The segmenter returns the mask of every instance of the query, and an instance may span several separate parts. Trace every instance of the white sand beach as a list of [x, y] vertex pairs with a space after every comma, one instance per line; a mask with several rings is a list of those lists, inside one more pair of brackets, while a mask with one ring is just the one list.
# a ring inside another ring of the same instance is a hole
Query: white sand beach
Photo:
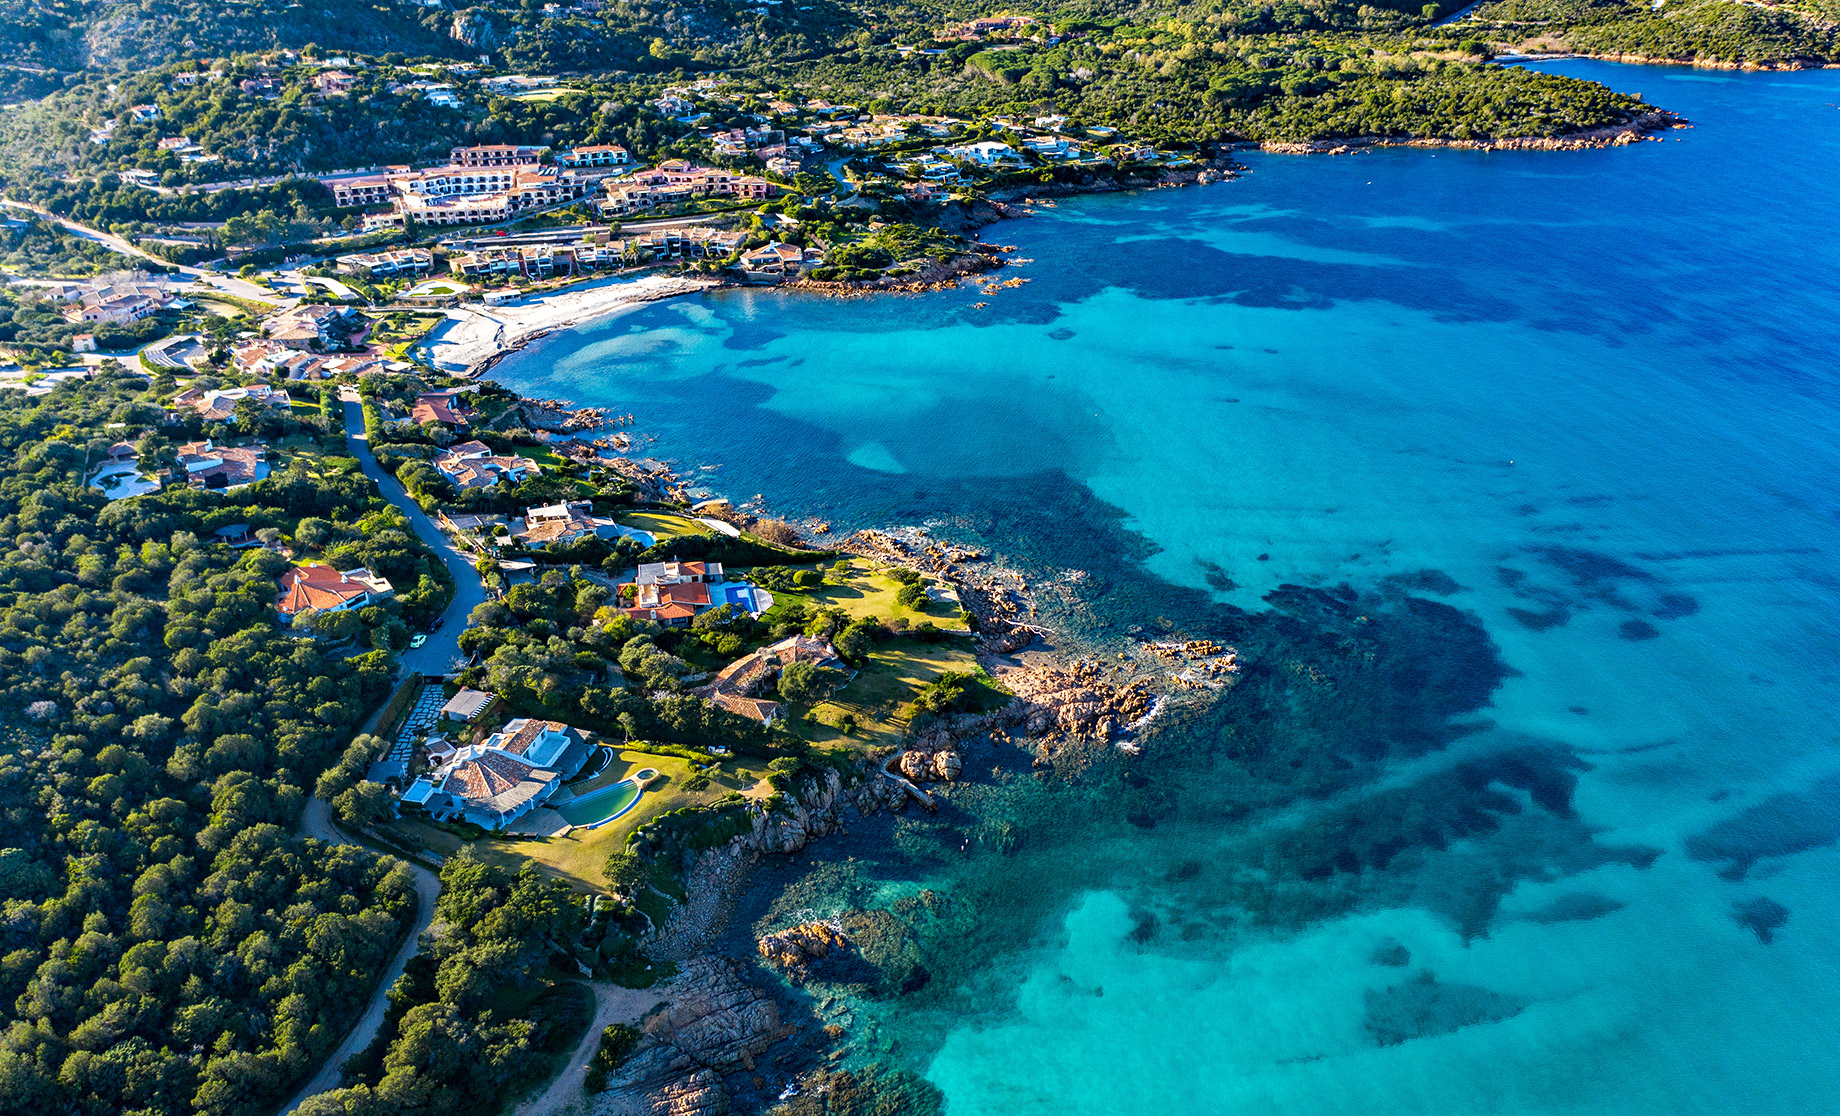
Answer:
[[575, 326], [656, 300], [701, 291], [720, 284], [713, 281], [674, 276], [651, 275], [638, 279], [607, 278], [497, 306], [468, 303], [445, 312], [448, 320], [435, 327], [424, 344], [429, 361], [440, 369], [461, 375], [477, 372], [484, 363], [551, 331]]

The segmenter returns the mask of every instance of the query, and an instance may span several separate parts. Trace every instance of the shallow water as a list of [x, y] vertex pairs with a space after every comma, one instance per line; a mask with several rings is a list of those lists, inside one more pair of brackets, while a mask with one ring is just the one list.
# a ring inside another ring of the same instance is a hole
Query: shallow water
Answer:
[[[883, 908], [929, 885], [959, 905], [910, 935], [933, 980], [923, 990], [861, 998], [850, 1021], [859, 1053], [925, 1073], [955, 1113], [1832, 1112], [1840, 1092], [1840, 781], [1835, 739], [1840, 314], [1840, 74], [1721, 74], [1572, 62], [1549, 67], [1642, 94], [1696, 122], [1659, 143], [1584, 153], [1377, 152], [1335, 159], [1250, 156], [1252, 174], [1217, 187], [1071, 200], [985, 233], [1017, 248], [1024, 288], [844, 302], [753, 291], [661, 304], [542, 345], [496, 370], [509, 387], [632, 411], [663, 457], [711, 463], [710, 487], [844, 526], [937, 519], [1022, 563], [1087, 568], [1106, 592], [1067, 622], [1104, 637], [1136, 623], [1234, 630], [1289, 664], [1294, 646], [1206, 605], [1257, 610], [1277, 585], [1354, 586], [1373, 609], [1402, 614], [1404, 590], [1475, 616], [1506, 668], [1476, 730], [1429, 749], [1355, 741], [1378, 704], [1326, 715], [1335, 694], [1369, 694], [1344, 678], [1289, 706], [1254, 700], [1160, 727], [1141, 762], [1056, 789], [1019, 775], [959, 794], [939, 824], [905, 822], [818, 850], [818, 869], [758, 917], [787, 918], [804, 905]], [[1334, 843], [1391, 788], [1432, 804], [1439, 771], [1467, 763], [1498, 793], [1458, 826], [1327, 874], [1304, 870], [1297, 835], [1325, 817]], [[1395, 677], [1465, 638], [1441, 619], [1387, 644]], [[1311, 773], [1308, 780], [1240, 758], [1246, 732]], [[1492, 765], [1525, 752], [1541, 777], [1509, 790]], [[1543, 806], [1536, 792], [1577, 761], [1576, 788]], [[1007, 855], [989, 837], [1000, 820], [1025, 836]], [[1344, 773], [1313, 772], [1312, 756], [1357, 756]]]

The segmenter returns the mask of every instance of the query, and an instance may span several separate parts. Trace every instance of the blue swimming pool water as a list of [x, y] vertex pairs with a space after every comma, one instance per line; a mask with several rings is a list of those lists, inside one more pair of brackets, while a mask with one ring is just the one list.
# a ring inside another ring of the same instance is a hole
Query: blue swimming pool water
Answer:
[[637, 783], [628, 779], [554, 807], [569, 824], [579, 827], [591, 828], [619, 817], [638, 800], [641, 790]]

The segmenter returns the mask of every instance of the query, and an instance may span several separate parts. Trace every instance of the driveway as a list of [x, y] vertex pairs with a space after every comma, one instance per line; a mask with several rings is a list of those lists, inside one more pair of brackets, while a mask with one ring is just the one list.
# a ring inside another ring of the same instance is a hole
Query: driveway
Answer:
[[[382, 974], [364, 1012], [352, 1029], [309, 1081], [291, 1098], [282, 1111], [282, 1116], [288, 1116], [308, 1097], [338, 1087], [341, 1079], [340, 1067], [350, 1058], [370, 1045], [377, 1035], [389, 1007], [388, 992], [419, 948], [421, 937], [431, 924], [440, 888], [439, 880], [431, 871], [405, 861], [413, 875], [417, 904], [416, 915], [407, 937]], [[306, 804], [302, 824], [304, 834], [331, 844], [354, 844], [333, 824], [329, 804], [312, 797]]]
[[486, 601], [485, 587], [471, 560], [445, 535], [395, 478], [384, 471], [371, 452], [364, 426], [362, 410], [355, 394], [348, 389], [342, 393], [346, 431], [352, 455], [357, 458], [365, 475], [375, 482], [384, 496], [407, 516], [417, 536], [440, 556], [455, 584], [455, 598], [442, 615], [442, 628], [430, 635], [423, 647], [406, 650], [401, 659], [403, 671], [431, 675], [451, 674], [455, 660], [462, 658], [457, 642], [473, 609]]

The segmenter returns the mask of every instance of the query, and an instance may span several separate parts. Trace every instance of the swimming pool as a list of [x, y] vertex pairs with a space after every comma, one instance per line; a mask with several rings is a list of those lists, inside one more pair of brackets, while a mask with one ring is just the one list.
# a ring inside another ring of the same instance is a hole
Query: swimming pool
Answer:
[[562, 803], [551, 805], [571, 826], [591, 829], [621, 816], [636, 803], [644, 787], [657, 773], [655, 769], [647, 768], [626, 779]]
[[640, 796], [641, 788], [633, 779], [627, 779], [553, 807], [570, 825], [582, 828], [592, 828], [618, 817], [631, 807]]
[[720, 586], [725, 600], [721, 603], [735, 604], [751, 613], [758, 611], [753, 594], [753, 586], [746, 584], [739, 584], [731, 583]]

